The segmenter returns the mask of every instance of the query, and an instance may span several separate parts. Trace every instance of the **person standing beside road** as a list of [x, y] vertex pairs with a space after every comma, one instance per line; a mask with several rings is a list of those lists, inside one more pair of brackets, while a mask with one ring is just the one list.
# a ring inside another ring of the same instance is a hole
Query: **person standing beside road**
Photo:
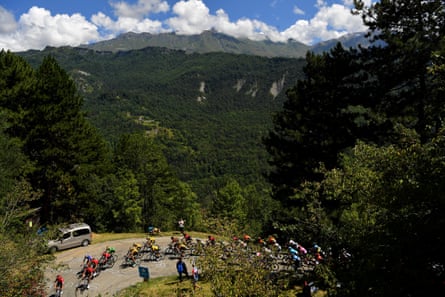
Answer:
[[180, 231], [182, 235], [184, 233], [185, 225], [185, 220], [181, 218], [178, 222], [179, 231]]
[[182, 258], [183, 257], [180, 257], [176, 264], [177, 271], [179, 275], [179, 279], [181, 283], [182, 281], [183, 274], [185, 274], [186, 277], [188, 277], [188, 273], [186, 265]]
[[192, 276], [193, 288], [194, 290], [198, 288], [199, 289], [201, 288], [197, 283], [199, 279], [199, 271], [197, 267], [196, 267], [194, 263], [192, 265]]

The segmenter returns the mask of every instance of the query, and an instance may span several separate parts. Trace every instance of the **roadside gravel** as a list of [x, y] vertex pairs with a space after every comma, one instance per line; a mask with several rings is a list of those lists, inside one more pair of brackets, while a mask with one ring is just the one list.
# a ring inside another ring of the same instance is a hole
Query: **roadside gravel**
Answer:
[[[87, 253], [95, 257], [99, 257], [108, 245], [115, 248], [118, 259], [113, 268], [102, 271], [100, 275], [91, 281], [89, 290], [84, 291], [82, 296], [94, 297], [99, 295], [104, 296], [112, 296], [119, 291], [144, 280], [139, 277], [138, 267], [132, 268], [133, 267], [122, 268], [121, 265], [124, 256], [133, 243], [143, 243], [146, 238], [133, 238], [131, 239], [116, 240], [72, 249], [56, 253], [56, 260], [54, 264], [46, 270], [45, 277], [47, 284], [47, 291], [49, 296], [54, 293], [53, 284], [57, 274], [61, 274], [65, 280], [64, 297], [75, 297], [75, 288], [79, 281], [76, 276], [76, 273], [81, 270], [83, 258]], [[176, 274], [176, 258], [170, 258], [166, 255], [163, 260], [158, 262], [142, 262], [141, 265], [149, 268], [150, 278], [174, 275]], [[167, 247], [171, 237], [156, 237], [156, 242], [160, 247], [162, 251]], [[185, 262], [191, 267], [190, 259]]]

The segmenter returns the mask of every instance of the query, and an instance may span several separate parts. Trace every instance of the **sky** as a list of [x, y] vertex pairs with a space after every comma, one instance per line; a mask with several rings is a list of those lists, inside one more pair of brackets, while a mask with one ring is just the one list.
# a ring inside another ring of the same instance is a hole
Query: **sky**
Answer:
[[[350, 13], [354, 0], [149, 0], [1, 0], [0, 4], [0, 49], [9, 50], [13, 52], [35, 49], [40, 50], [48, 46], [75, 46], [92, 43], [113, 38], [123, 33], [130, 32], [140, 33], [145, 32], [155, 34], [169, 32], [184, 35], [200, 34], [204, 30], [212, 30], [239, 38], [248, 38], [254, 40], [268, 39], [275, 42], [283, 42], [293, 39], [309, 45], [322, 41], [337, 38], [345, 34], [365, 31], [361, 18]], [[370, 5], [372, 0], [364, 0], [366, 5]]]

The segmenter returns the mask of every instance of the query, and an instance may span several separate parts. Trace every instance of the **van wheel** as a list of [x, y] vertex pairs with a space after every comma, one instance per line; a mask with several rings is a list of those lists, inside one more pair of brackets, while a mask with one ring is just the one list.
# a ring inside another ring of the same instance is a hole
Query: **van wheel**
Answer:
[[57, 248], [58, 247], [54, 246], [50, 248], [49, 251], [50, 254], [54, 254], [57, 250]]
[[89, 245], [89, 241], [87, 240], [83, 240], [85, 241], [82, 241], [81, 245], [84, 246], [84, 247]]

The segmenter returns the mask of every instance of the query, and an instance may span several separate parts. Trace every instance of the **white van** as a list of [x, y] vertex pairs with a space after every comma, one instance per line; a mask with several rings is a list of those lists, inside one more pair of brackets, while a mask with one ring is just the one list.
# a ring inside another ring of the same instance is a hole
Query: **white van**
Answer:
[[75, 247], [84, 246], [88, 246], [92, 241], [92, 233], [91, 229], [89, 225], [84, 223], [77, 223], [75, 224], [70, 224], [68, 227], [59, 229], [59, 234], [58, 238], [54, 240], [50, 240], [48, 243], [48, 250], [51, 254], [57, 251]]

